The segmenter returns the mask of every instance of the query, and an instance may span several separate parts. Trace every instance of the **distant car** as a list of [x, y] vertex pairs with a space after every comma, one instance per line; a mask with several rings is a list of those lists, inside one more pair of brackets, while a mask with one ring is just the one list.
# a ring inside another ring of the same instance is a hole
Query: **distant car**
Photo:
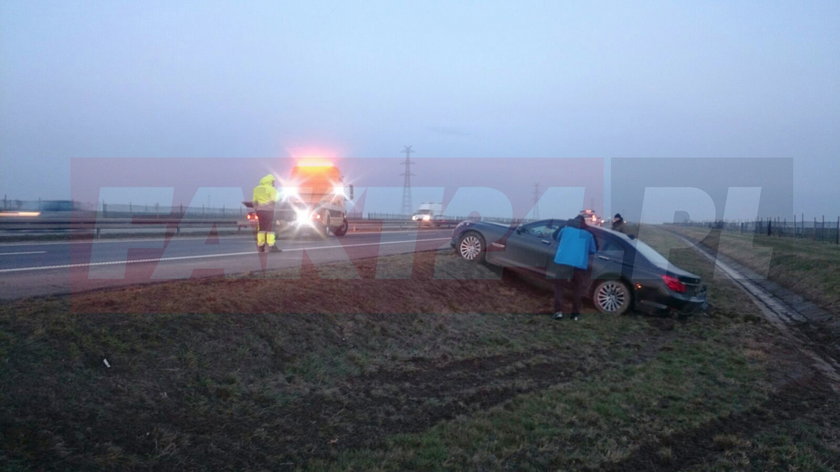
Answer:
[[256, 231], [258, 224], [258, 220], [256, 212], [254, 209], [253, 202], [247, 201], [242, 201], [244, 206], [249, 209], [245, 216], [245, 218], [237, 221], [237, 229], [245, 228], [249, 228]]
[[244, 220], [238, 220], [237, 223], [238, 228], [248, 227], [256, 230], [258, 223], [256, 212], [250, 210], [246, 215]]
[[[706, 309], [706, 289], [698, 276], [674, 266], [667, 259], [645, 243], [609, 229], [588, 226], [595, 238], [599, 249], [592, 260], [591, 279], [587, 292], [597, 310], [606, 314], [623, 314], [632, 308], [649, 312], [680, 312], [687, 313]], [[548, 219], [521, 225], [505, 225], [489, 222], [464, 221], [458, 224], [453, 232], [451, 245], [462, 258], [469, 261], [480, 261], [544, 277], [555, 277], [558, 267], [553, 261], [557, 245], [556, 236], [567, 220]]]

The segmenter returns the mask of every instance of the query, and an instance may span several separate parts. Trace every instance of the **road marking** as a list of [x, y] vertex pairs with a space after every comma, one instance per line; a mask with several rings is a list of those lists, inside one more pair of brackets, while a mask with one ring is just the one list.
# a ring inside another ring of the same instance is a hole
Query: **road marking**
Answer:
[[0, 256], [19, 255], [40, 254], [46, 253], [46, 251], [27, 251], [23, 252], [12, 252], [0, 253]]
[[[259, 254], [259, 251], [248, 251], [243, 252], [172, 257], [109, 261], [71, 264], [0, 269], [0, 273], [62, 269], [88, 267], [104, 266], [122, 264], [130, 264], [160, 262], [176, 261], [225, 257], [241, 256], [246, 255]], [[304, 248], [291, 248], [283, 249], [283, 253], [305, 251], [372, 246], [425, 242], [430, 241], [438, 241], [449, 240], [452, 238], [447, 237], [445, 238], [434, 238], [379, 242], [377, 243], [367, 243], [347, 245], [341, 245], [323, 246]]]
[[[206, 240], [210, 233], [200, 236], [177, 236], [169, 238], [164, 237], [134, 238], [124, 239], [118, 238], [96, 239], [61, 241], [24, 241], [0, 243], [0, 247], [35, 246], [93, 244], [108, 244], [141, 242], [174, 241]], [[343, 237], [352, 236], [363, 236], [373, 234], [393, 234], [437, 232], [448, 231], [447, 228], [433, 229], [412, 229], [377, 231], [367, 231], [349, 232]], [[244, 239], [254, 239], [254, 235], [226, 234], [220, 234], [218, 238], [227, 240]], [[278, 237], [278, 241], [294, 241], [296, 238]]]

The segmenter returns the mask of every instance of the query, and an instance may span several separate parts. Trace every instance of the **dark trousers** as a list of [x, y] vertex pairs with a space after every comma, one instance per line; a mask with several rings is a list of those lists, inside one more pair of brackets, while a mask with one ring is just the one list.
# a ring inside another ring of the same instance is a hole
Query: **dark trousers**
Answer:
[[559, 277], [554, 280], [554, 312], [563, 312], [564, 292], [567, 288], [571, 295], [572, 314], [580, 314], [581, 310], [583, 291], [585, 290], [587, 277], [587, 270], [574, 268], [570, 275], [570, 278], [565, 278]]
[[258, 231], [273, 231], [274, 215], [274, 209], [267, 210], [257, 210], [256, 212], [258, 224]]

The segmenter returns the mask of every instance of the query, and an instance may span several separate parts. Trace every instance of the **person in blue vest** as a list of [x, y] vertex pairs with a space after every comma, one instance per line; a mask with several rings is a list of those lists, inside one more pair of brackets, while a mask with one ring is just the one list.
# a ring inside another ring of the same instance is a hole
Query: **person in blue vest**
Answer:
[[597, 251], [597, 245], [594, 237], [590, 231], [586, 229], [587, 225], [583, 216], [578, 215], [567, 223], [557, 234], [558, 243], [554, 261], [558, 265], [556, 277], [554, 283], [554, 319], [558, 320], [563, 318], [564, 287], [568, 287], [571, 292], [571, 320], [578, 320], [580, 316], [582, 295], [586, 287], [591, 255]]

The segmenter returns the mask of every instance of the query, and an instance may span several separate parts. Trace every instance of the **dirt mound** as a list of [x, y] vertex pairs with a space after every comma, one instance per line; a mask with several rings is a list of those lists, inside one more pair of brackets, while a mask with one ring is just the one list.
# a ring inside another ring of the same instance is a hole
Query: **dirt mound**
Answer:
[[437, 314], [470, 313], [526, 313], [547, 312], [551, 306], [550, 295], [540, 286], [521, 280], [518, 276], [482, 265], [469, 263], [458, 258], [450, 251], [428, 251], [414, 254], [355, 260], [347, 263], [316, 266], [306, 261], [300, 269], [260, 272], [232, 277], [215, 277], [82, 293], [68, 297], [72, 309], [79, 313], [162, 314], [207, 313], [228, 314], [396, 314], [416, 313]]

